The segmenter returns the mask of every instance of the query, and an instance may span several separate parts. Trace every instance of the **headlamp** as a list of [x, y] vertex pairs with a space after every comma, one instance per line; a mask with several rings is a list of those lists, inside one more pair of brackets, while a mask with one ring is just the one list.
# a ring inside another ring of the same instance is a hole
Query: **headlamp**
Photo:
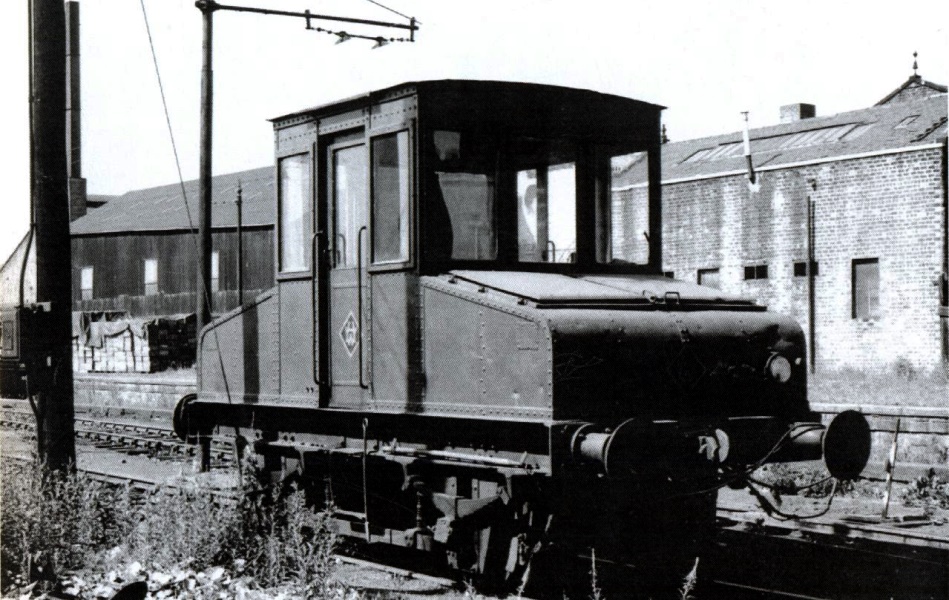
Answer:
[[784, 356], [774, 353], [768, 360], [764, 369], [768, 375], [780, 383], [786, 383], [792, 377], [792, 367], [790, 361]]

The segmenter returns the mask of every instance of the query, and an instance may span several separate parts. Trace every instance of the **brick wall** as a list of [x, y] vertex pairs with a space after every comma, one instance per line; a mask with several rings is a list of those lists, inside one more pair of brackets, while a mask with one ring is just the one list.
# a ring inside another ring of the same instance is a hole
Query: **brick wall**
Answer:
[[[815, 252], [819, 273], [815, 282], [817, 364], [824, 367], [891, 368], [896, 361], [908, 361], [918, 368], [931, 369], [941, 364], [937, 276], [942, 270], [945, 229], [942, 149], [937, 148], [760, 172], [758, 183], [750, 188], [744, 174], [663, 185], [663, 222], [664, 268], [680, 279], [696, 282], [698, 269], [719, 268], [722, 290], [750, 297], [776, 311], [792, 315], [808, 331], [807, 277], [794, 275], [794, 263], [807, 261], [807, 200], [809, 193], [815, 205]], [[865, 320], [852, 318], [852, 260], [871, 258], [879, 259], [879, 318]], [[744, 280], [745, 266], [768, 264], [768, 279]]]

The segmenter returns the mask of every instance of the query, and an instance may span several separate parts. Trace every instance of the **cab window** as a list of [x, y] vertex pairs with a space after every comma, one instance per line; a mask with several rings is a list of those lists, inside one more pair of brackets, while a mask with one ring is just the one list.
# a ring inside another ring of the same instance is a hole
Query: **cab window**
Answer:
[[497, 166], [496, 145], [487, 140], [452, 131], [435, 131], [433, 136], [436, 163], [435, 174], [437, 181], [434, 203], [446, 211], [450, 229], [439, 233], [433, 244], [442, 245], [451, 259], [462, 260], [493, 260], [497, 258], [497, 233], [495, 217], [496, 173]]
[[610, 241], [605, 256], [601, 254], [601, 258], [610, 263], [624, 263], [640, 265], [648, 264], [650, 256], [650, 212], [648, 156], [647, 152], [635, 152], [631, 153], [612, 153], [609, 158], [610, 175], [608, 204], [610, 229]]
[[409, 139], [408, 132], [403, 131], [394, 134], [381, 136], [374, 138], [371, 145], [372, 175], [372, 262], [377, 263], [405, 262], [409, 257], [409, 204], [410, 190], [409, 167]]
[[339, 268], [356, 267], [361, 250], [360, 231], [367, 223], [367, 208], [366, 153], [364, 144], [332, 150], [333, 187], [334, 205], [334, 267]]
[[633, 151], [636, 147], [608, 147], [577, 139], [522, 136], [494, 136], [479, 131], [433, 131], [428, 149], [435, 169], [427, 178], [426, 199], [428, 210], [426, 253], [437, 260], [495, 261], [507, 268], [516, 265], [567, 265], [585, 261], [609, 265], [649, 265], [650, 225], [649, 157], [647, 151]]
[[310, 257], [310, 249], [309, 236], [311, 220], [310, 165], [309, 154], [300, 154], [279, 159], [279, 224], [280, 246], [280, 272], [303, 271], [309, 269]]

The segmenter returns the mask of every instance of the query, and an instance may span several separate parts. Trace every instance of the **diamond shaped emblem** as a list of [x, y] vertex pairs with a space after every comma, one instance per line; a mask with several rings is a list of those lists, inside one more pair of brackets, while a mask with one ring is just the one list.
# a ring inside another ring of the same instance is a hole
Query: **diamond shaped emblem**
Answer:
[[343, 325], [339, 333], [341, 339], [350, 357], [352, 357], [359, 343], [359, 325], [353, 313], [354, 312], [350, 312]]

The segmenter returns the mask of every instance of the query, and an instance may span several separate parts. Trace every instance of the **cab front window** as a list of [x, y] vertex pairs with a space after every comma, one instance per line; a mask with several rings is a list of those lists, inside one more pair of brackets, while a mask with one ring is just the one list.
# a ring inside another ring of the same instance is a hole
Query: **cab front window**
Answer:
[[426, 253], [430, 260], [459, 262], [494, 263], [491, 268], [564, 269], [581, 262], [602, 267], [650, 264], [650, 222], [649, 161], [647, 152], [604, 146], [577, 140], [518, 136], [501, 137], [479, 132], [435, 130], [429, 138], [429, 172], [426, 186], [428, 207]]

